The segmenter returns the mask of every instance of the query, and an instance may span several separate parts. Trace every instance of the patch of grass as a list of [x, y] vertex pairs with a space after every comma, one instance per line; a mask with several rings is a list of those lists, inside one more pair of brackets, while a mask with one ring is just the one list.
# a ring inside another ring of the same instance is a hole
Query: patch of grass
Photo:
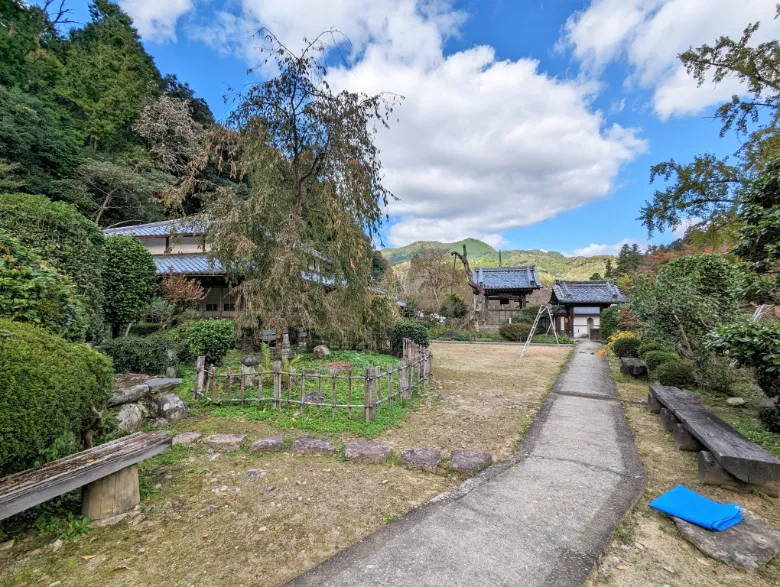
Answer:
[[759, 421], [756, 416], [751, 413], [737, 414], [739, 413], [728, 413], [720, 412], [718, 416], [746, 437], [776, 457], [780, 459], [780, 435], [772, 433], [764, 428]]

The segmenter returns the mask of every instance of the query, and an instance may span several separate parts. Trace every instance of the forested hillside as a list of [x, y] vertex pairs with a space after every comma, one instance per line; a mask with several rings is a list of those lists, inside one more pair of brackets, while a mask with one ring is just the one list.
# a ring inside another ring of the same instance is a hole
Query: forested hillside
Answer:
[[[123, 223], [155, 221], [165, 217], [160, 197], [176, 183], [185, 170], [183, 166], [195, 153], [205, 127], [214, 121], [208, 105], [174, 74], [162, 75], [142, 45], [130, 18], [113, 2], [97, 0], [90, 6], [90, 22], [69, 29], [68, 14], [56, 9], [57, 3], [48, 4], [46, 9], [21, 4], [18, 0], [0, 0], [0, 180], [0, 192], [39, 194], [74, 205], [80, 213], [104, 227]], [[197, 201], [187, 201], [189, 211], [197, 210]]]

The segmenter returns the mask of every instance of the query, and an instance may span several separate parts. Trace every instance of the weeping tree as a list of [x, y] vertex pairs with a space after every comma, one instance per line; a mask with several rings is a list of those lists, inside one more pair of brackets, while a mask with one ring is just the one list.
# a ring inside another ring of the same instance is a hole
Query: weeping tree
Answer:
[[[330, 47], [324, 40], [333, 36], [330, 31], [307, 43], [297, 55], [271, 34], [264, 31], [266, 63], [275, 67], [279, 74], [238, 94], [235, 109], [223, 125], [209, 129], [207, 150], [190, 166], [194, 174], [179, 193], [202, 191], [212, 258], [225, 267], [237, 300], [238, 324], [247, 329], [275, 328], [280, 336], [291, 325], [309, 328], [326, 337], [354, 339], [356, 333], [366, 332], [371, 305], [370, 284], [372, 264], [370, 241], [384, 220], [382, 209], [393, 196], [382, 184], [382, 166], [374, 139], [380, 127], [387, 127], [394, 107], [400, 98], [391, 94], [368, 95], [346, 91], [336, 91], [327, 84], [324, 57]], [[207, 184], [198, 173], [215, 161], [219, 170], [240, 181], [243, 189]]]

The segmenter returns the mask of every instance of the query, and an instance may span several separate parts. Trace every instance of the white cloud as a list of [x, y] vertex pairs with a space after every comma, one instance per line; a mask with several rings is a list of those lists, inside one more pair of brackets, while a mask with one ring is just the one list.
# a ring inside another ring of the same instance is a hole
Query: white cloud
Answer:
[[193, 0], [119, 0], [120, 7], [132, 17], [134, 24], [144, 40], [162, 43], [176, 40], [176, 26], [179, 18], [193, 9]]
[[584, 248], [576, 249], [573, 256], [586, 256], [609, 255], [617, 256], [622, 246], [627, 245], [639, 244], [642, 249], [646, 248], [646, 244], [636, 239], [626, 238], [617, 243], [611, 244], [600, 244], [592, 243], [585, 247]]
[[690, 227], [702, 223], [702, 219], [697, 217], [691, 218], [683, 218], [680, 223], [672, 232], [673, 236], [676, 238], [683, 238]]
[[588, 73], [597, 74], [611, 61], [626, 60], [632, 72], [627, 84], [649, 89], [653, 92], [653, 106], [657, 115], [663, 119], [701, 112], [706, 107], [724, 102], [741, 89], [736, 80], [729, 78], [717, 86], [709, 83], [697, 89], [696, 81], [687, 74], [677, 56], [689, 48], [712, 43], [721, 35], [739, 38], [747, 24], [761, 20], [761, 27], [751, 41], [757, 43], [776, 38], [780, 31], [780, 21], [774, 20], [774, 3], [767, 0], [591, 0], [589, 6], [568, 18], [559, 47], [569, 47]]
[[[333, 26], [348, 34], [354, 46], [346, 64], [328, 71], [331, 86], [370, 93], [390, 91], [407, 97], [395, 113], [401, 121], [377, 136], [385, 171], [385, 184], [399, 199], [388, 207], [396, 223], [389, 229], [388, 244], [398, 246], [417, 240], [454, 240], [474, 236], [492, 244], [502, 244], [501, 232], [541, 221], [610, 194], [621, 166], [647, 147], [635, 129], [606, 124], [603, 114], [590, 106], [598, 86], [587, 81], [554, 79], [539, 71], [536, 59], [498, 60], [492, 47], [478, 46], [445, 56], [442, 48], [447, 37], [457, 34], [464, 15], [435, 0], [400, 0], [381, 2], [370, 0], [341, 0], [325, 3], [312, 0], [243, 0], [242, 12], [213, 21], [207, 36], [202, 30], [195, 34], [216, 46], [239, 53], [250, 65], [259, 62], [258, 40], [248, 40], [250, 31], [265, 25], [288, 44]], [[220, 32], [220, 21], [228, 25]]]

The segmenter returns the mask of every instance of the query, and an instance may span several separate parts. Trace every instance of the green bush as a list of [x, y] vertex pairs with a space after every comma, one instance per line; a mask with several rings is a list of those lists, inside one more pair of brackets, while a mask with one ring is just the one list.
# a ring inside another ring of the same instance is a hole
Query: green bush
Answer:
[[529, 305], [522, 309], [519, 314], [514, 320], [516, 322], [526, 323], [530, 325], [532, 324], [538, 313], [540, 305]]
[[91, 405], [101, 410], [107, 402], [113, 388], [113, 374], [110, 360], [100, 353], [81, 344], [70, 343], [46, 330], [29, 324], [0, 320], [0, 420], [0, 476], [26, 469], [40, 462], [61, 456], [50, 449], [66, 438], [80, 438], [82, 433], [92, 422]]
[[617, 357], [639, 357], [639, 348], [641, 344], [641, 340], [639, 338], [629, 337], [621, 338], [615, 341], [613, 345], [613, 351]]
[[86, 329], [86, 318], [83, 299], [77, 292], [74, 284], [69, 278], [48, 265], [29, 249], [7, 235], [0, 233], [0, 318], [6, 318], [18, 322], [30, 322], [44, 327], [71, 340], [83, 340]]
[[113, 338], [106, 342], [100, 347], [101, 351], [112, 358], [115, 371], [119, 373], [144, 373], [152, 375], [164, 374], [167, 367], [177, 365], [177, 358], [170, 359], [167, 351], [173, 347], [164, 339], [158, 336], [139, 337], [135, 336]]
[[178, 359], [180, 363], [193, 363], [195, 359], [191, 352], [189, 335], [191, 328], [201, 320], [195, 321], [186, 322], [174, 328], [167, 329], [159, 332], [155, 335], [167, 341], [170, 348], [175, 348], [178, 354]]
[[525, 341], [529, 336], [531, 328], [531, 324], [514, 322], [515, 323], [508, 323], [502, 324], [499, 328], [499, 333], [503, 339], [511, 341]]
[[458, 293], [452, 293], [444, 299], [440, 307], [439, 314], [448, 318], [460, 318], [466, 315], [468, 307], [464, 299]]
[[780, 434], [780, 406], [773, 406], [771, 407], [763, 408], [759, 414], [759, 418], [763, 425], [771, 432], [776, 434]]
[[654, 343], [645, 343], [641, 344], [638, 348], [638, 354], [640, 358], [644, 358], [648, 353], [655, 351], [674, 352], [674, 350], [667, 346], [660, 343]]
[[695, 382], [694, 369], [691, 363], [677, 359], [664, 362], [656, 369], [655, 373], [656, 377], [661, 384], [667, 386], [671, 386], [680, 388], [693, 386]]
[[428, 330], [422, 325], [412, 321], [399, 321], [393, 327], [391, 334], [391, 344], [393, 356], [401, 356], [403, 352], [403, 339], [407, 338], [423, 347], [428, 347], [430, 343]]
[[103, 275], [105, 294], [104, 308], [106, 322], [111, 325], [113, 334], [116, 336], [122, 328], [131, 323], [138, 321], [149, 306], [157, 289], [157, 281], [156, 269], [152, 255], [136, 238], [123, 235], [107, 237], [104, 242], [105, 260]]
[[96, 224], [79, 213], [75, 207], [63, 202], [55, 202], [42, 195], [16, 194], [0, 194], [0, 232], [5, 232], [35, 252], [56, 269], [70, 277], [85, 300], [85, 309], [88, 320], [88, 340], [100, 340], [103, 333], [103, 295], [102, 278], [103, 256], [103, 233]]
[[191, 357], [205, 356], [208, 364], [220, 365], [227, 352], [235, 347], [236, 341], [236, 325], [230, 320], [205, 320], [194, 323], [187, 331], [187, 341]]
[[648, 370], [654, 371], [663, 363], [670, 361], [678, 360], [677, 354], [661, 350], [653, 350], [648, 352], [644, 355], [643, 359], [647, 366]]
[[152, 335], [160, 331], [160, 324], [153, 322], [139, 322], [141, 323], [136, 323], [131, 326], [129, 334], [136, 336], [147, 336]]
[[601, 310], [599, 326], [600, 328], [600, 333], [602, 340], [607, 340], [619, 329], [618, 306], [612, 306]]

